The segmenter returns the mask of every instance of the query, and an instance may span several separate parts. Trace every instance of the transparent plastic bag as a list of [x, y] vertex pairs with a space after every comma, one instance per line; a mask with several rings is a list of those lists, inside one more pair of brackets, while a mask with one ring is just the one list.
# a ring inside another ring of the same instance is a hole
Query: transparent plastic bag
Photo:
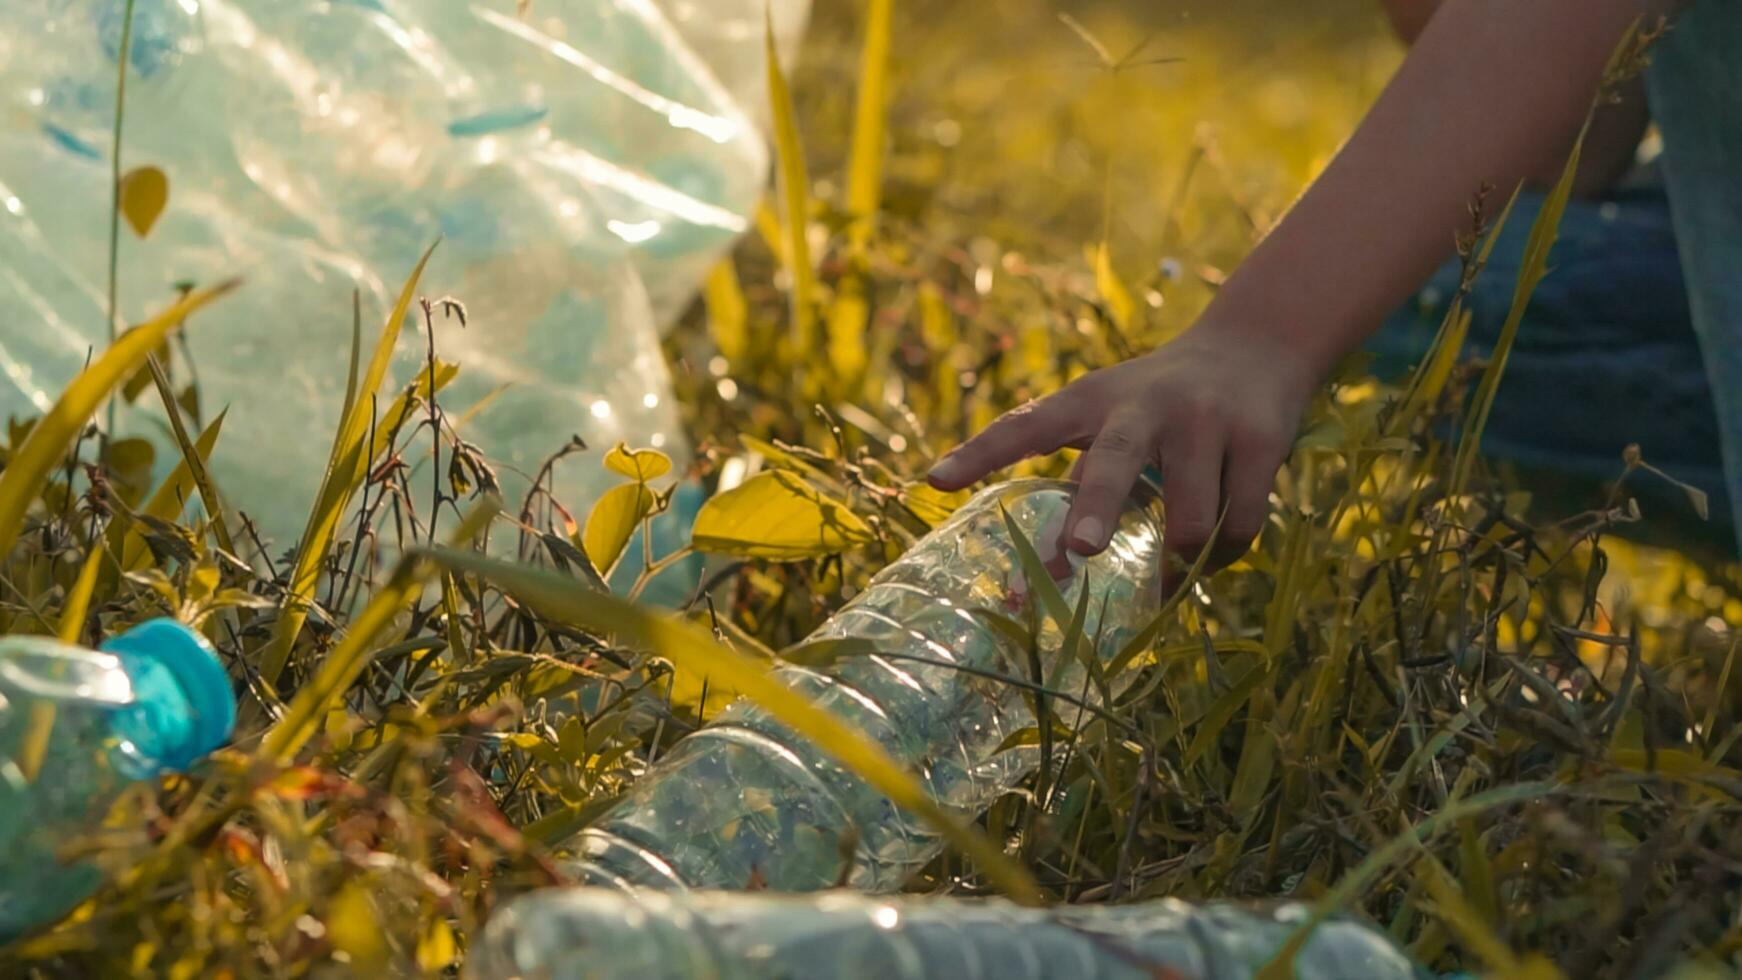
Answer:
[[[761, 136], [708, 68], [649, 0], [539, 0], [522, 11], [515, 1], [136, 0], [130, 57], [125, 164], [160, 166], [170, 177], [169, 209], [143, 243], [123, 233], [122, 312], [128, 320], [173, 298], [173, 285], [245, 273], [244, 288], [200, 314], [188, 333], [206, 406], [230, 410], [215, 466], [219, 482], [280, 548], [294, 542], [317, 488], [344, 389], [353, 289], [362, 295], [368, 337], [423, 248], [442, 238], [420, 292], [466, 303], [468, 324], [436, 323], [436, 355], [462, 368], [442, 400], [453, 418], [488, 400], [459, 434], [495, 463], [506, 493], [522, 492], [545, 459], [579, 435], [594, 451], [565, 457], [549, 477], [556, 499], [577, 515], [611, 482], [596, 459], [618, 439], [687, 459], [657, 335], [742, 230], [766, 180], [767, 154]], [[13, 122], [0, 172], [12, 217], [27, 216], [54, 254], [10, 263], [0, 293], [11, 317], [0, 333], [1, 411], [32, 413], [71, 379], [88, 348], [108, 341], [102, 304], [107, 266], [107, 173], [122, 0], [23, 0], [0, 10], [0, 113]], [[429, 341], [416, 310], [399, 346], [389, 392], [423, 366]], [[7, 253], [29, 252], [16, 221], [0, 231]], [[30, 335], [42, 324], [66, 341], [45, 354]], [[32, 171], [65, 161], [73, 173], [54, 181]], [[161, 419], [133, 426], [162, 442]], [[56, 187], [78, 184], [82, 200], [60, 200]]]

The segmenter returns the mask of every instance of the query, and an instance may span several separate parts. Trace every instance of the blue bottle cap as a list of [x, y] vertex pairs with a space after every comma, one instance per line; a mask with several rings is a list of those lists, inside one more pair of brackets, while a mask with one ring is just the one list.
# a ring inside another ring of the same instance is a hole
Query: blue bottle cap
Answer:
[[139, 625], [106, 641], [100, 649], [127, 658], [154, 663], [167, 672], [179, 689], [192, 715], [184, 729], [175, 733], [159, 731], [166, 738], [152, 746], [152, 756], [167, 769], [180, 771], [228, 741], [236, 720], [236, 704], [229, 677], [217, 655], [203, 635], [172, 619], [158, 618]]

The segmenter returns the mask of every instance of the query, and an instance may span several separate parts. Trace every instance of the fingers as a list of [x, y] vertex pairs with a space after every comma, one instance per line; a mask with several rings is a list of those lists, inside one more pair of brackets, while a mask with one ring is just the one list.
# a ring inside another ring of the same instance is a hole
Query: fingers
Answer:
[[1220, 511], [1224, 447], [1222, 439], [1211, 430], [1181, 427], [1165, 434], [1161, 450], [1162, 489], [1165, 518], [1164, 539], [1166, 550], [1176, 561], [1163, 563], [1163, 593], [1172, 593], [1182, 572], [1176, 566], [1179, 562], [1188, 568], [1210, 542]]
[[1061, 393], [1010, 411], [934, 465], [928, 474], [928, 482], [937, 489], [951, 491], [968, 486], [990, 473], [1031, 456], [1053, 452], [1079, 436], [1083, 421], [1074, 417]]
[[1065, 526], [1065, 546], [1074, 553], [1087, 556], [1102, 552], [1110, 540], [1131, 489], [1141, 471], [1153, 457], [1155, 436], [1146, 418], [1130, 414], [1111, 417], [1080, 461], [1080, 479]]
[[1213, 567], [1219, 568], [1241, 559], [1261, 532], [1269, 514], [1269, 496], [1286, 450], [1281, 441], [1262, 438], [1236, 439], [1230, 446], [1224, 468], [1224, 490], [1228, 509], [1212, 558]]

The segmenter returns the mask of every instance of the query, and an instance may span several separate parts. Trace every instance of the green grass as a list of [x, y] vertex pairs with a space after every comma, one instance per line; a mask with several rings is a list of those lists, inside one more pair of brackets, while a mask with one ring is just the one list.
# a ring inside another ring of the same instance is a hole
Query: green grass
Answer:
[[[625, 486], [593, 523], [587, 501], [510, 501], [501, 517], [467, 448], [443, 445], [456, 473], [439, 492], [386, 458], [421, 459], [438, 430], [425, 421], [448, 369], [434, 368], [368, 424], [379, 373], [357, 370], [329, 484], [294, 570], [223, 551], [191, 500], [188, 467], [161, 493], [125, 476], [121, 443], [108, 448], [113, 478], [94, 488], [66, 458], [101, 463], [101, 445], [70, 427], [6, 439], [0, 510], [23, 520], [0, 574], [0, 628], [97, 638], [167, 612], [202, 625], [247, 691], [245, 730], [198, 773], [128, 799], [94, 852], [115, 883], [64, 922], [0, 952], [0, 972], [47, 976], [287, 976], [451, 971], [494, 905], [560, 878], [552, 850], [734, 692], [759, 693], [757, 666], [800, 640], [955, 504], [915, 482], [931, 457], [1009, 406], [1174, 334], [1328, 154], [1396, 58], [1365, 9], [1342, 3], [1298, 15], [1249, 1], [1186, 22], [1154, 5], [1069, 7], [1116, 58], [1150, 39], [1117, 75], [1040, 0], [1001, 0], [993, 32], [982, 4], [893, 4], [886, 108], [861, 110], [861, 9], [825, 4], [803, 64], [789, 74], [810, 177], [790, 186], [669, 342], [704, 481], [753, 451], [774, 472], [737, 513], [720, 504], [706, 519], [714, 587], [680, 627], [589, 588], [672, 480], [651, 457], [620, 457]], [[1050, 901], [1296, 897], [1368, 916], [1431, 966], [1513, 976], [1635, 976], [1735, 962], [1742, 777], [1732, 625], [1742, 623], [1742, 578], [1613, 540], [1626, 494], [1550, 514], [1476, 457], [1434, 439], [1433, 421], [1464, 416], [1464, 393], [1486, 389], [1481, 367], [1448, 360], [1406, 391], [1376, 385], [1351, 364], [1316, 401], [1258, 547], [1236, 566], [1189, 589], [1130, 660], [1128, 691], [1049, 747], [1070, 762], [1050, 776], [1050, 809], [1014, 794], [998, 802], [963, 848], [1004, 844], [1005, 860], [944, 856], [915, 885], [977, 893], [1034, 887]], [[460, 552], [422, 552], [395, 571], [373, 567], [370, 544], [408, 523]], [[903, 777], [811, 718], [804, 724], [899, 798]], [[487, 536], [517, 543], [532, 569], [495, 566], [464, 550]], [[799, 240], [814, 246], [815, 278], [784, 269]], [[826, 336], [829, 343], [792, 343], [796, 310]], [[1068, 459], [1024, 463], [1018, 472], [1062, 475]], [[793, 519], [774, 529], [746, 517], [771, 508]]]

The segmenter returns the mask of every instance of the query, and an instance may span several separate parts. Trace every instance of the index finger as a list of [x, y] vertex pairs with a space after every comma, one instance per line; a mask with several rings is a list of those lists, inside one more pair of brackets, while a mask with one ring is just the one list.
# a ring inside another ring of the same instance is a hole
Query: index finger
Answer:
[[935, 464], [928, 473], [928, 482], [937, 489], [951, 491], [968, 486], [990, 473], [1028, 457], [1057, 451], [1080, 437], [1082, 423], [1067, 410], [1059, 395], [1053, 395], [1007, 412]]

